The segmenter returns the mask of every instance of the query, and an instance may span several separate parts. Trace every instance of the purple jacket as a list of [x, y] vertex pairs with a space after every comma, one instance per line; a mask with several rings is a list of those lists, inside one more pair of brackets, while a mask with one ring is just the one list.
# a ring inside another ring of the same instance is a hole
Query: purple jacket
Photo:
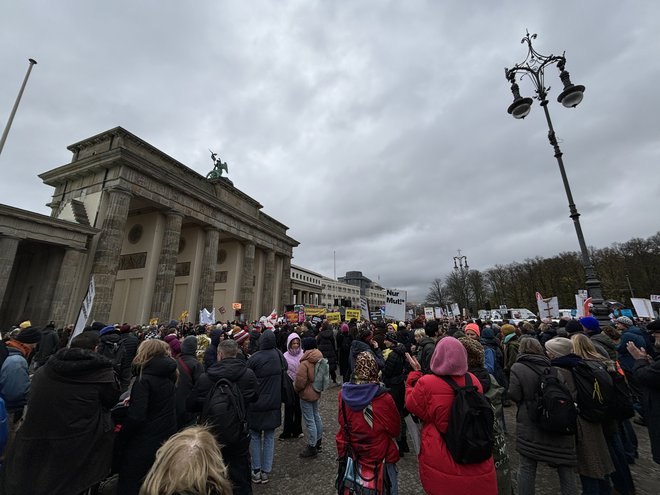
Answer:
[[299, 335], [293, 332], [287, 337], [287, 351], [283, 354], [287, 362], [288, 366], [287, 372], [289, 376], [292, 380], [295, 380], [296, 375], [303, 353], [301, 347], [298, 347], [296, 354], [292, 354], [292, 351], [290, 347], [291, 342], [296, 338], [300, 344], [301, 339]]
[[181, 351], [181, 344], [179, 340], [176, 335], [177, 334], [172, 333], [165, 336], [164, 340], [170, 347], [172, 355], [174, 358], [178, 357]]

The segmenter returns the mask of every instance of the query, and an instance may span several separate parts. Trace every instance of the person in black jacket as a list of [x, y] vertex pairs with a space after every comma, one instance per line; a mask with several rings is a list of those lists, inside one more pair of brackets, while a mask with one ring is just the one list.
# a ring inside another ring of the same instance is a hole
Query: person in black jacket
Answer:
[[185, 338], [181, 345], [181, 354], [176, 358], [178, 373], [178, 380], [176, 388], [176, 402], [177, 424], [178, 429], [181, 429], [192, 424], [195, 419], [195, 415], [186, 409], [187, 399], [203, 372], [203, 365], [196, 359], [197, 343], [197, 337], [192, 335]]
[[225, 332], [223, 329], [217, 329], [217, 328], [211, 331], [210, 338], [211, 342], [207, 348], [204, 353], [203, 361], [204, 369], [207, 370], [213, 364], [217, 362], [218, 346], [220, 342], [222, 334]]
[[172, 359], [169, 345], [163, 341], [151, 338], [141, 344], [134, 360], [137, 376], [132, 386], [126, 416], [120, 432], [121, 450], [121, 459], [119, 469], [118, 494], [127, 495], [137, 495], [143, 479], [153, 464], [157, 450], [163, 442], [176, 432], [175, 384], [177, 380], [177, 363]]
[[353, 372], [357, 356], [361, 352], [370, 352], [374, 357], [380, 370], [384, 367], [384, 361], [382, 351], [378, 343], [374, 338], [374, 334], [369, 326], [365, 326], [358, 331], [358, 338], [352, 341], [349, 356], [349, 377]]
[[349, 367], [349, 357], [351, 344], [353, 339], [350, 333], [348, 324], [344, 322], [340, 327], [340, 331], [336, 337], [338, 354], [338, 362], [340, 375], [341, 375], [344, 382], [350, 381], [350, 374], [348, 373]]
[[132, 330], [130, 325], [124, 323], [120, 328], [120, 338], [124, 349], [121, 362], [120, 371], [120, 383], [121, 391], [124, 392], [128, 390], [132, 376], [132, 362], [136, 355], [139, 344], [139, 340]]
[[[257, 392], [258, 386], [257, 379], [253, 371], [247, 368], [245, 360], [237, 357], [239, 350], [238, 344], [233, 340], [221, 340], [218, 346], [217, 362], [211, 365], [205, 373], [201, 375], [187, 401], [187, 406], [190, 411], [198, 412], [202, 410], [207, 396], [214, 384], [223, 377], [238, 386], [246, 407], [257, 400]], [[228, 468], [228, 474], [233, 484], [234, 490], [234, 495], [252, 495], [250, 465], [250, 455], [249, 448], [250, 438], [246, 438], [244, 442], [237, 445], [224, 445], [221, 450], [224, 461]]]
[[655, 320], [647, 325], [647, 329], [652, 333], [655, 339], [654, 346], [656, 353], [655, 359], [650, 358], [643, 348], [639, 348], [632, 342], [627, 343], [627, 350], [634, 359], [633, 374], [642, 390], [642, 403], [647, 415], [647, 425], [649, 433], [652, 454], [654, 462], [660, 464], [660, 346], [660, 320]]
[[59, 338], [55, 330], [54, 323], [52, 321], [41, 330], [41, 339], [36, 348], [34, 359], [35, 367], [37, 368], [43, 366], [49, 358], [57, 352], [59, 348]]
[[326, 319], [324, 320], [321, 325], [320, 331], [316, 338], [317, 340], [317, 347], [322, 354], [328, 361], [330, 376], [334, 384], [336, 384], [337, 375], [336, 371], [337, 365], [337, 346], [333, 329]]
[[101, 481], [109, 474], [112, 458], [114, 434], [109, 409], [115, 405], [119, 397], [119, 386], [115, 378], [111, 362], [92, 350], [96, 345], [95, 338], [82, 334], [74, 338], [70, 348], [64, 348], [49, 358], [45, 365], [36, 371], [31, 386], [26, 415], [12, 447], [9, 451], [0, 476], [0, 493], [19, 495], [65, 495], [81, 493]]
[[398, 335], [393, 332], [387, 332], [384, 339], [384, 343], [388, 349], [387, 355], [382, 372], [383, 382], [388, 389], [395, 403], [401, 419], [401, 432], [397, 442], [401, 456], [410, 451], [407, 442], [407, 431], [406, 424], [404, 419], [407, 414], [405, 407], [405, 384], [407, 376], [406, 369], [406, 365], [407, 361], [405, 356], [407, 352], [406, 346], [398, 341]]
[[259, 350], [249, 357], [247, 367], [253, 371], [257, 378], [258, 384], [258, 399], [248, 407], [248, 423], [251, 433], [250, 450], [252, 466], [252, 480], [256, 483], [267, 483], [272, 467], [274, 451], [274, 430], [281, 425], [281, 396], [282, 378], [283, 358], [281, 353], [276, 347], [276, 340], [273, 331], [268, 330], [263, 332], [259, 340]]

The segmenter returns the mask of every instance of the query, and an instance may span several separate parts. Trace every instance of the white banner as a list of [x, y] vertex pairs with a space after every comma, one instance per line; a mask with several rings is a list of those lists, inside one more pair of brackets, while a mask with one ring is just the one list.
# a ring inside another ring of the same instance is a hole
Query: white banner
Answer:
[[459, 317], [461, 314], [460, 309], [458, 303], [453, 303], [451, 306], [451, 311], [453, 316], [455, 317]]
[[406, 291], [395, 289], [387, 289], [386, 295], [385, 318], [400, 321], [406, 320], [406, 301], [407, 295]]
[[576, 318], [580, 318], [585, 316], [584, 311], [584, 305], [586, 298], [581, 294], [579, 293], [575, 295], [576, 307], [577, 309]]
[[69, 346], [74, 337], [81, 333], [86, 325], [92, 308], [95, 295], [95, 285], [94, 278], [92, 275], [85, 297], [82, 302], [80, 311], [73, 331], [69, 339], [68, 346]]
[[202, 325], [215, 324], [216, 319], [215, 318], [215, 307], [212, 312], [210, 312], [205, 308], [199, 311], [199, 323]]
[[370, 320], [370, 316], [368, 302], [366, 298], [364, 297], [360, 297], [360, 307], [361, 315], [363, 319]]
[[542, 318], [560, 318], [559, 308], [558, 297], [554, 297], [537, 299], [537, 304], [539, 312]]
[[650, 295], [650, 300], [651, 302], [660, 303], [660, 295], [652, 295], [654, 294]]
[[434, 310], [436, 319], [441, 319], [444, 315], [443, 309], [440, 307], [435, 307]]
[[431, 320], [435, 319], [434, 313], [434, 309], [431, 307], [425, 307], [424, 309], [425, 319], [427, 320]]
[[639, 298], [630, 298], [631, 302], [636, 312], [638, 317], [643, 318], [654, 318], [653, 310], [651, 300], [647, 299]]

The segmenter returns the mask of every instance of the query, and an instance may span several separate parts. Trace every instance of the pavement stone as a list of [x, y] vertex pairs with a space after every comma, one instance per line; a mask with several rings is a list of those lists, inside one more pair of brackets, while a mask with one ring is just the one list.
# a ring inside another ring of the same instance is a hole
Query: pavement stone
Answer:
[[[293, 494], [328, 495], [334, 494], [334, 483], [337, 468], [334, 436], [338, 430], [338, 387], [332, 387], [322, 394], [320, 410], [324, 426], [323, 449], [316, 458], [302, 459], [298, 455], [306, 446], [305, 439], [278, 440], [279, 428], [276, 433], [274, 464], [269, 483], [264, 485], [258, 484], [252, 486], [255, 495]], [[639, 458], [631, 468], [636, 485], [636, 495], [660, 495], [660, 466], [652, 461], [647, 429], [634, 424], [639, 441]], [[417, 457], [413, 454], [406, 454], [397, 464], [399, 472], [399, 495], [425, 495], [419, 479]], [[559, 482], [555, 471], [540, 463], [537, 472], [537, 486], [536, 495], [559, 495]], [[505, 416], [509, 430], [507, 442], [515, 485], [516, 468], [518, 460], [515, 450], [515, 417], [516, 407], [505, 408]]]

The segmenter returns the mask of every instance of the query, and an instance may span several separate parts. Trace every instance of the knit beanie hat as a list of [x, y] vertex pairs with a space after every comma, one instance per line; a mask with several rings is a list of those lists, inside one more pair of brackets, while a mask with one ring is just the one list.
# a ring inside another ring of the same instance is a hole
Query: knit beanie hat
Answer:
[[193, 335], [190, 335], [185, 338], [181, 344], [181, 354], [192, 355], [196, 354], [198, 344], [197, 337]]
[[628, 317], [626, 316], [623, 316], [616, 318], [615, 322], [622, 324], [627, 327], [633, 326], [634, 325], [633, 321]]
[[570, 335], [581, 332], [582, 331], [582, 327], [579, 321], [573, 319], [568, 321], [565, 328], [567, 333]]
[[477, 336], [481, 336], [481, 331], [478, 324], [474, 323], [470, 323], [466, 325], [464, 329], [464, 331], [466, 334], [468, 330], [470, 330], [474, 331], [477, 335]]
[[348, 333], [349, 331], [349, 327], [346, 323], [342, 323], [340, 329], [341, 332], [344, 333]]
[[117, 332], [117, 331], [116, 327], [112, 325], [107, 325], [109, 326], [106, 326], [100, 330], [99, 335], [102, 336], [112, 332]]
[[40, 342], [42, 334], [38, 328], [32, 326], [21, 329], [13, 339], [24, 344], [36, 344]]
[[435, 375], [442, 376], [463, 376], [467, 371], [467, 352], [464, 346], [456, 339], [452, 337], [446, 337], [439, 340], [435, 347], [430, 363], [430, 369]]
[[492, 328], [487, 327], [483, 329], [481, 333], [481, 337], [485, 340], [491, 340], [495, 338], [494, 332]]
[[506, 336], [507, 335], [514, 333], [515, 333], [515, 328], [513, 325], [509, 324], [503, 324], [501, 328], [502, 334]]
[[481, 343], [471, 338], [467, 337], [463, 337], [458, 339], [465, 348], [467, 352], [468, 368], [480, 368], [484, 367], [485, 361], [485, 352], [483, 347]]
[[598, 321], [595, 317], [591, 316], [580, 318], [579, 322], [585, 329], [591, 333], [600, 333], [600, 325]]
[[387, 332], [384, 338], [384, 340], [390, 341], [396, 344], [398, 341], [396, 333], [394, 332], [388, 331], [390, 332]]
[[100, 322], [96, 321], [92, 323], [91, 328], [91, 329], [95, 331], [99, 331], [107, 326], [105, 325], [107, 324]]
[[651, 322], [646, 326], [647, 330], [651, 331], [652, 333], [659, 332], [660, 332], [660, 319], [657, 319]]
[[317, 343], [314, 337], [306, 337], [302, 339], [301, 346], [304, 352], [305, 351], [318, 348], [317, 347]]
[[573, 345], [571, 340], [567, 338], [563, 337], [556, 337], [547, 341], [545, 345], [546, 349], [550, 351], [554, 354], [560, 357], [567, 355], [573, 352]]
[[247, 340], [250, 338], [249, 334], [247, 331], [239, 329], [239, 331], [234, 331], [232, 335], [233, 340], [235, 340], [239, 346]]
[[353, 374], [351, 380], [352, 384], [360, 384], [379, 383], [378, 375], [379, 371], [378, 366], [372, 353], [365, 350], [357, 355]]

